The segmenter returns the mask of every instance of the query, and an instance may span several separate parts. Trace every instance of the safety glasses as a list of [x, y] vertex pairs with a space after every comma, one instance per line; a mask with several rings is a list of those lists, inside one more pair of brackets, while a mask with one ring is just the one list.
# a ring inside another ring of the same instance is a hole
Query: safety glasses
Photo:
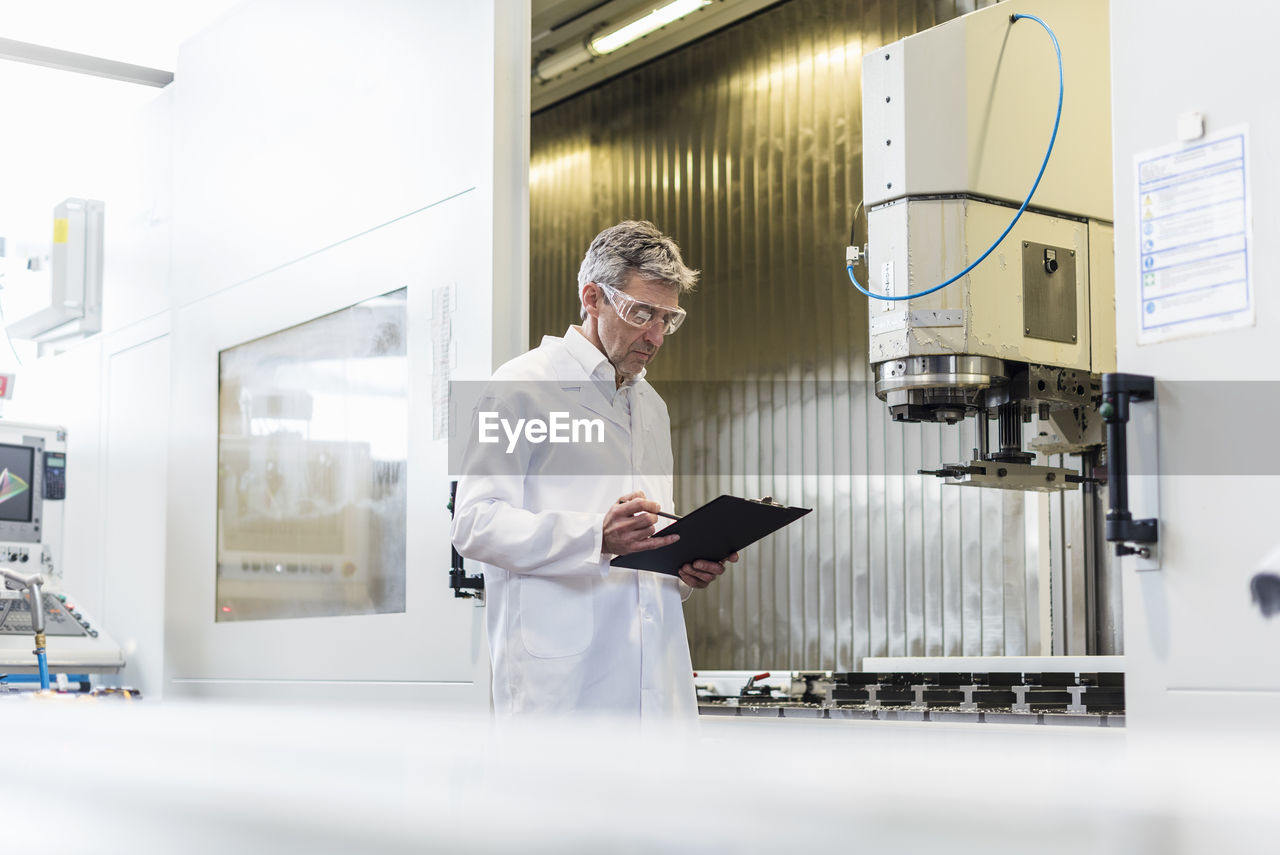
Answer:
[[656, 323], [661, 324], [664, 335], [671, 335], [680, 327], [686, 316], [685, 309], [655, 305], [639, 301], [626, 293], [608, 285], [596, 283], [605, 293], [610, 303], [621, 318], [629, 324], [640, 328], [648, 327]]

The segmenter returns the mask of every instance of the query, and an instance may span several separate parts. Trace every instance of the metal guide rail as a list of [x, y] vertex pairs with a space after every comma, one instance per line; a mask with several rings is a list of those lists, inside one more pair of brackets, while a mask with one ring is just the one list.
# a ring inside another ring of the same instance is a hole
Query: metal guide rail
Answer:
[[994, 672], [795, 672], [786, 680], [772, 680], [773, 686], [763, 682], [770, 674], [755, 674], [737, 694], [723, 693], [723, 684], [698, 686], [699, 707], [702, 715], [918, 721], [988, 722], [1098, 726], [1124, 726], [1124, 674], [1117, 672]]

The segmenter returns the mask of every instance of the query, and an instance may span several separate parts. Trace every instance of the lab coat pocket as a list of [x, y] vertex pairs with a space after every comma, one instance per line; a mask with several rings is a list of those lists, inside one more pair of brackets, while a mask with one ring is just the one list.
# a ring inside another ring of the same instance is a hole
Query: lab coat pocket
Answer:
[[519, 577], [519, 607], [522, 640], [527, 651], [537, 658], [560, 658], [582, 654], [591, 643], [594, 633], [594, 576], [546, 577], [524, 575]]

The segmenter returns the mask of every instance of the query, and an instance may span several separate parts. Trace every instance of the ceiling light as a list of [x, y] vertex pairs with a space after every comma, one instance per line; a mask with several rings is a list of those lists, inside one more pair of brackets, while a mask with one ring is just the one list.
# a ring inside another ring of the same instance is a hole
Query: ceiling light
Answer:
[[598, 55], [608, 54], [711, 3], [711, 0], [675, 0], [665, 5], [633, 17], [605, 34], [591, 39], [590, 46], [592, 52]]
[[597, 31], [603, 34], [589, 36], [580, 43], [570, 43], [546, 54], [534, 64], [533, 70], [535, 78], [544, 84], [565, 73], [598, 57], [604, 56], [700, 9], [711, 4], [712, 0], [674, 0], [658, 8], [646, 7], [646, 11], [632, 15], [621, 23], [604, 31], [604, 26]]
[[541, 82], [546, 83], [563, 73], [594, 58], [595, 54], [584, 44], [565, 46], [537, 61], [534, 66], [534, 74]]

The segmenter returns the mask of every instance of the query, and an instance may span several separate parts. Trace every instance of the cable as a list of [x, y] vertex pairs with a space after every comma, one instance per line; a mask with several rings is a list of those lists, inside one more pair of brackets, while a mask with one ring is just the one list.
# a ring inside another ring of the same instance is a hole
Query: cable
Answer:
[[851, 230], [849, 242], [850, 245], [856, 245], [856, 223], [858, 212], [863, 208], [864, 200], [860, 200], [855, 208], [851, 222]]
[[846, 268], [851, 281], [858, 291], [870, 298], [886, 301], [902, 301], [929, 295], [944, 288], [965, 276], [986, 259], [1000, 244], [1010, 232], [1028, 206], [1038, 187], [1046, 168], [1055, 143], [1060, 123], [1064, 92], [1062, 61], [1060, 46], [1052, 29], [1040, 18], [1030, 14], [1016, 13], [1011, 15], [1012, 23], [1024, 18], [1034, 21], [1045, 29], [1052, 41], [1057, 57], [1059, 83], [1058, 104], [1049, 145], [1039, 171], [1028, 195], [1008, 225], [996, 240], [973, 262], [956, 275], [940, 284], [916, 293], [899, 296], [888, 296], [871, 293], [856, 280], [853, 270], [853, 264], [849, 263]]

